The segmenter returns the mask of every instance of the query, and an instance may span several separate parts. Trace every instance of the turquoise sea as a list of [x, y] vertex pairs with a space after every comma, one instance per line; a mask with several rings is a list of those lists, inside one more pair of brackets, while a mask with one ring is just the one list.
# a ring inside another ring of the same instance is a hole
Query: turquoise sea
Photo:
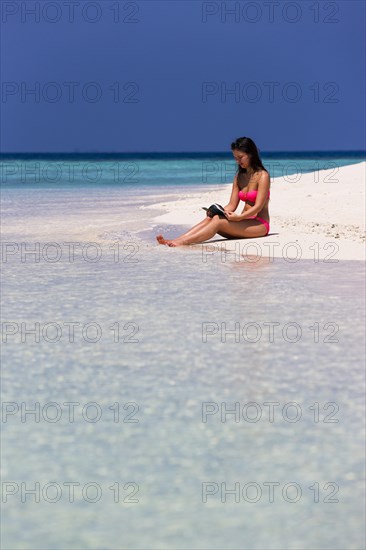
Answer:
[[[358, 550], [364, 547], [364, 427], [365, 270], [361, 261], [291, 261], [209, 254], [202, 246], [172, 249], [155, 245], [154, 236], [160, 229], [175, 232], [176, 228], [155, 224], [153, 217], [160, 213], [145, 206], [232, 181], [235, 166], [229, 155], [186, 155], [2, 156], [1, 163], [2, 235], [2, 547], [8, 549], [151, 549], [182, 550], [317, 549]], [[272, 177], [297, 174], [338, 167], [366, 160], [363, 153], [262, 154]]]
[[[131, 154], [104, 153], [64, 154], [0, 154], [0, 181], [2, 185], [35, 185], [50, 186], [111, 185], [122, 185], [126, 188], [166, 186], [172, 187], [181, 186], [190, 187], [200, 185], [206, 186], [231, 182], [237, 169], [231, 153], [169, 153]], [[309, 172], [330, 169], [364, 161], [366, 157], [365, 152], [342, 152], [269, 153], [261, 155], [262, 160], [272, 178], [282, 176], [289, 177], [293, 174], [301, 174]]]

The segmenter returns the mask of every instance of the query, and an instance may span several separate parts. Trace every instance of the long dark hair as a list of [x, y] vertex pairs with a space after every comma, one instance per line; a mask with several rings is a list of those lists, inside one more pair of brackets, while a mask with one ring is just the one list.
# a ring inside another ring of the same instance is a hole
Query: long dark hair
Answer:
[[[263, 165], [259, 154], [259, 150], [254, 142], [251, 138], [247, 137], [240, 137], [231, 143], [231, 150], [238, 150], [248, 154], [250, 157], [250, 163], [252, 167], [255, 172], [262, 170], [268, 171]], [[237, 173], [238, 177], [242, 174], [246, 173], [246, 169], [238, 165]]]

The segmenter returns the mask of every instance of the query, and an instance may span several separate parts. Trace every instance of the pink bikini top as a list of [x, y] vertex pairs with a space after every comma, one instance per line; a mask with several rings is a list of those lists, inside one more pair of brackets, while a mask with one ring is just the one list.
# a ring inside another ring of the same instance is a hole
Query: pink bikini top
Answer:
[[[255, 203], [257, 197], [258, 191], [256, 190], [252, 190], [248, 192], [243, 192], [242, 190], [238, 192], [239, 199], [240, 199], [245, 202], [247, 201]], [[270, 196], [270, 191], [268, 191], [268, 199]]]

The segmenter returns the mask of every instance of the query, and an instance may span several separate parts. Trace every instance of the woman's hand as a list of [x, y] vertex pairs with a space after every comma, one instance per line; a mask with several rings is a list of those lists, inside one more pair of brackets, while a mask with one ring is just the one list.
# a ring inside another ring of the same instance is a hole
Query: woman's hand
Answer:
[[236, 214], [233, 212], [229, 212], [225, 213], [227, 214], [227, 219], [230, 221], [240, 221], [240, 217]]

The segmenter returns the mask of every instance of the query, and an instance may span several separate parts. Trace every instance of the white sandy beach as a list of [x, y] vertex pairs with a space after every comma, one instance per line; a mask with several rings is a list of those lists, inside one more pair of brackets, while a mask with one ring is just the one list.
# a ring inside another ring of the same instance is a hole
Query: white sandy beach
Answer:
[[[214, 248], [223, 247], [228, 251], [241, 251], [256, 255], [305, 259], [318, 259], [322, 261], [347, 260], [365, 260], [365, 187], [366, 161], [353, 165], [308, 173], [275, 178], [271, 179], [270, 222], [270, 234], [263, 238], [218, 241], [219, 235], [210, 240], [215, 241]], [[154, 204], [146, 208], [166, 210], [165, 214], [155, 217], [153, 223], [182, 225], [182, 231], [200, 221], [204, 214], [201, 206], [208, 206], [214, 202], [225, 205], [229, 202], [231, 184], [215, 185], [214, 190], [180, 195], [178, 200]], [[239, 203], [237, 211], [241, 211], [243, 203]]]

